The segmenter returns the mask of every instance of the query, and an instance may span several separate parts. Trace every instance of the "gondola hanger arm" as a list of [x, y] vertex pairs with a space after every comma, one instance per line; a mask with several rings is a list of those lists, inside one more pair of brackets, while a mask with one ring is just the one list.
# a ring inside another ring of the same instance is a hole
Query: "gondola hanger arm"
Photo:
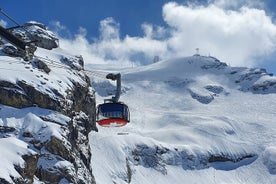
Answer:
[[112, 97], [111, 101], [116, 102], [118, 102], [120, 97], [121, 91], [121, 74], [119, 73], [116, 74], [110, 73], [106, 75], [106, 78], [114, 81], [116, 80], [116, 86], [117, 86], [115, 95], [116, 96]]

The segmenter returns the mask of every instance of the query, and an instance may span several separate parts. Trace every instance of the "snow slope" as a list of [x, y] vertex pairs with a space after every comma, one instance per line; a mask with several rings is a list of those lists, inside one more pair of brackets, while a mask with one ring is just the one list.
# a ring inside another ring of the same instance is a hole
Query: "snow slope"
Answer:
[[[212, 57], [193, 56], [185, 58], [173, 59], [156, 63], [151, 65], [126, 69], [113, 68], [122, 73], [122, 91], [121, 100], [129, 106], [131, 114], [131, 122], [124, 127], [118, 128], [109, 128], [99, 127], [99, 132], [90, 132], [90, 141], [92, 152], [92, 163], [93, 173], [98, 184], [115, 183], [141, 183], [145, 184], [190, 183], [276, 183], [275, 165], [276, 151], [276, 115], [275, 111], [276, 105], [276, 91], [275, 84], [276, 78], [268, 74], [263, 69], [232, 68]], [[106, 80], [93, 77], [92, 84], [97, 92], [97, 102], [102, 103], [104, 98], [109, 98], [111, 93], [115, 88], [115, 84]], [[88, 69], [93, 69], [90, 64]]]

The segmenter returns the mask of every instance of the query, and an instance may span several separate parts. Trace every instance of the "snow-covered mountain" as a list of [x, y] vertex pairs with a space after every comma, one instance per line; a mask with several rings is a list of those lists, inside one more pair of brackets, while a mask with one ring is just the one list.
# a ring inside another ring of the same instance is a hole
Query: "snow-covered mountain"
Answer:
[[[231, 67], [215, 58], [197, 55], [184, 58], [174, 58], [162, 61], [146, 66], [127, 68], [99, 65], [87, 63], [79, 56], [70, 55], [61, 48], [49, 47], [53, 50], [38, 48], [33, 59], [27, 62], [19, 58], [1, 51], [0, 84], [0, 157], [0, 183], [75, 183], [122, 184], [128, 183], [145, 184], [222, 183], [270, 183], [276, 183], [276, 100], [276, 77], [267, 73], [265, 69], [238, 67]], [[111, 96], [115, 89], [115, 83], [104, 78], [110, 72], [122, 74], [122, 89], [121, 100], [130, 107], [131, 121], [126, 126], [118, 128], [95, 127], [95, 106]], [[59, 45], [55, 37], [47, 32], [48, 37], [44, 37], [46, 45]], [[37, 23], [38, 29], [32, 26], [31, 31], [40, 30], [43, 34], [44, 27]], [[47, 39], [53, 39], [49, 44]]]
[[[111, 183], [156, 183], [160, 184], [175, 183], [257, 183], [276, 183], [276, 115], [275, 111], [276, 105], [276, 78], [269, 74], [263, 69], [253, 69], [238, 67], [230, 67], [213, 57], [193, 56], [192, 57], [173, 59], [159, 62], [151, 65], [127, 69], [118, 69], [122, 74], [122, 82], [123, 86], [121, 100], [130, 106], [131, 122], [122, 128], [109, 128], [99, 127], [99, 132], [90, 132], [90, 142], [92, 153], [92, 167], [96, 182], [100, 184]], [[102, 99], [107, 98], [114, 87], [112, 83], [94, 78], [92, 84], [96, 90], [98, 103], [102, 103]]]

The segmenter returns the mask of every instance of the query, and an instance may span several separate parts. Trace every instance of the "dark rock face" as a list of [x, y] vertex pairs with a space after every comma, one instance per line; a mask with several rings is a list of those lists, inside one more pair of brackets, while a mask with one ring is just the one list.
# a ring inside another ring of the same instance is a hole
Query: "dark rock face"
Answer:
[[3, 184], [11, 184], [9, 182], [4, 179], [1, 179], [0, 177], [0, 183]]
[[219, 94], [223, 92], [224, 88], [221, 86], [212, 85], [208, 85], [204, 87], [206, 88], [204, 89], [206, 89], [211, 92], [217, 94]]
[[46, 143], [45, 148], [45, 149], [51, 153], [52, 153], [61, 157], [67, 160], [71, 160], [70, 157], [71, 156], [70, 153], [71, 150], [68, 149], [61, 140], [53, 136], [52, 136], [48, 142]]
[[84, 61], [82, 57], [83, 56], [76, 56], [74, 57], [63, 57], [61, 60], [61, 62], [71, 67], [71, 68], [79, 71], [85, 69], [83, 68], [84, 66]]
[[[0, 132], [3, 136], [4, 135], [7, 133], [11, 133], [15, 131], [16, 131], [16, 129], [12, 127], [4, 126], [0, 126]], [[1, 137], [2, 139], [2, 136]]]
[[[17, 83], [21, 88], [26, 95], [27, 101], [28, 99], [29, 104], [36, 105], [42, 108], [48, 108], [46, 109], [56, 110], [60, 112], [62, 111], [62, 104], [60, 100], [52, 97], [47, 94], [45, 94], [41, 92], [34, 87], [29, 85], [24, 81], [18, 81]], [[30, 106], [28, 103], [20, 105], [20, 100], [16, 101], [19, 103], [19, 107], [26, 107]]]
[[11, 83], [7, 81], [0, 81], [0, 95], [1, 93], [0, 103], [18, 108], [31, 107], [29, 106], [37, 105], [40, 107], [60, 111], [62, 111], [61, 105], [62, 105], [61, 101], [57, 99], [55, 99], [49, 96], [49, 94], [44, 94], [34, 87], [29, 85], [23, 80], [24, 81], [19, 81], [15, 84]]
[[273, 92], [276, 93], [276, 81], [272, 81], [266, 80], [268, 81], [264, 81], [263, 83], [258, 84], [254, 84], [251, 88], [251, 90], [255, 93], [269, 93]]
[[19, 108], [28, 107], [26, 106], [31, 106], [32, 104], [28, 99], [28, 97], [24, 94], [19, 86], [15, 84], [10, 83], [6, 81], [0, 81], [0, 95], [1, 93], [0, 103], [11, 106]]
[[95, 183], [95, 180], [93, 176], [91, 177], [92, 170], [90, 166], [91, 155], [88, 137], [89, 131], [90, 133], [89, 123], [89, 119], [87, 115], [83, 113], [77, 113], [72, 119], [69, 123], [69, 138], [73, 152], [74, 158], [81, 158], [79, 159], [75, 159], [74, 165], [78, 165], [77, 175], [83, 177], [83, 179], [78, 181], [78, 183]]
[[189, 91], [192, 98], [203, 104], [207, 104], [211, 103], [214, 99], [214, 95], [210, 94], [203, 94], [197, 93], [197, 92], [192, 90], [191, 88]]
[[[88, 133], [92, 130], [98, 131], [95, 123], [96, 121], [95, 117], [96, 115], [96, 105], [94, 91], [89, 87], [84, 87], [78, 84], [75, 84], [76, 87], [75, 88], [73, 93], [70, 94], [72, 95], [71, 98], [73, 103], [72, 108], [73, 111], [78, 112], [82, 111], [83, 112], [88, 116], [88, 121], [84, 121], [86, 122], [84, 126], [85, 127], [87, 131], [85, 135], [88, 136]], [[90, 81], [88, 77], [86, 77], [86, 81], [90, 84]], [[69, 111], [68, 114], [70, 113]]]
[[46, 62], [41, 61], [43, 60], [37, 59], [33, 61], [35, 62], [33, 63], [38, 67], [36, 68], [43, 70], [45, 73], [50, 74], [48, 73], [52, 70], [47, 66], [48, 65], [44, 63]]
[[23, 155], [22, 157], [25, 161], [26, 165], [25, 168], [21, 169], [21, 172], [19, 172], [24, 179], [28, 181], [30, 182], [28, 183], [33, 183], [33, 178], [35, 174], [37, 167], [36, 168], [39, 156], [37, 155]]

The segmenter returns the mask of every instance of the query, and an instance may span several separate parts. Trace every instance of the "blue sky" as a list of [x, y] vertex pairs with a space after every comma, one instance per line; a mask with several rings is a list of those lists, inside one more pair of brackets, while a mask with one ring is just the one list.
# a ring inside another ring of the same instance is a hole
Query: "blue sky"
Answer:
[[[65, 47], [69, 52], [73, 51], [84, 56], [85, 60], [100, 63], [119, 62], [126, 65], [131, 63], [140, 64], [147, 64], [151, 62], [153, 57], [157, 54], [162, 59], [187, 56], [195, 54], [195, 48], [199, 48], [202, 55], [212, 55], [232, 66], [264, 67], [270, 72], [276, 73], [276, 18], [275, 14], [276, 6], [275, 0], [206, 0], [196, 1], [176, 0], [172, 2], [167, 0], [46, 0], [23, 0], [19, 1], [9, 0], [4, 0], [0, 2], [2, 9], [21, 24], [27, 21], [34, 20], [45, 24], [52, 30], [58, 33], [61, 38], [61, 46]], [[13, 25], [2, 16], [0, 18], [7, 22], [9, 27]]]
[[[167, 2], [171, 2], [168, 0], [81, 0], [77, 1], [73, 0], [22, 0], [16, 2], [5, 0], [1, 4], [1, 8], [19, 22], [25, 22], [31, 20], [35, 20], [49, 25], [50, 21], [59, 21], [69, 29], [71, 33], [77, 33], [79, 26], [86, 28], [91, 36], [98, 36], [98, 29], [100, 21], [108, 17], [112, 17], [121, 24], [121, 34], [123, 35], [127, 34], [132, 35], [141, 35], [142, 31], [140, 27], [142, 23], [149, 22], [163, 25], [165, 24], [162, 18], [162, 6]], [[183, 2], [182, 0], [177, 2]]]

